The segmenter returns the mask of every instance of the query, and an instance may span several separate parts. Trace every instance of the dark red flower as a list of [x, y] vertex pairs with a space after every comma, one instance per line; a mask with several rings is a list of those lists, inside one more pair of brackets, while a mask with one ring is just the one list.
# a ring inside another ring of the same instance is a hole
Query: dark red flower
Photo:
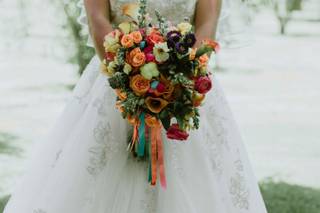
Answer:
[[204, 94], [211, 90], [212, 86], [212, 82], [210, 78], [207, 76], [202, 76], [198, 78], [195, 83], [195, 87], [196, 91], [197, 91], [202, 94]]
[[189, 135], [186, 131], [180, 129], [178, 124], [172, 124], [167, 131], [167, 136], [169, 139], [178, 140], [188, 140], [186, 139], [190, 136]]

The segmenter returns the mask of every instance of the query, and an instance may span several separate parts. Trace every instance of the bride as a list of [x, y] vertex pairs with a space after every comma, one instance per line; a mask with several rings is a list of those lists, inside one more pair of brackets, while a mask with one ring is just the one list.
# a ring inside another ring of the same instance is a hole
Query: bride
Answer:
[[[114, 106], [116, 97], [106, 80], [106, 76], [99, 72], [100, 59], [104, 56], [103, 38], [112, 28], [123, 20], [121, 5], [136, 0], [84, 0], [90, 32], [97, 54], [91, 61], [76, 87], [72, 97], [48, 138], [41, 146], [35, 156], [27, 173], [13, 194], [3, 213], [168, 213], [266, 213], [265, 207], [239, 134], [219, 84], [213, 77], [214, 89], [207, 95], [207, 101], [201, 109], [201, 126], [199, 130], [191, 132], [188, 142], [178, 142], [169, 140], [163, 135], [167, 184], [167, 190], [158, 185], [150, 186], [147, 180], [148, 166], [146, 162], [137, 160], [126, 151], [129, 126]], [[215, 37], [222, 0], [148, 0], [149, 8], [158, 10], [169, 19], [180, 23], [186, 16], [194, 21], [197, 38]]]

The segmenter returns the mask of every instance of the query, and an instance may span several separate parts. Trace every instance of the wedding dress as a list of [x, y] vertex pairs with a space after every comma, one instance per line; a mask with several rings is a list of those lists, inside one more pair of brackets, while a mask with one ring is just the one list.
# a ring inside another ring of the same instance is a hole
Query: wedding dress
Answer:
[[[116, 95], [107, 82], [107, 77], [99, 72], [99, 59], [94, 56], [74, 90], [73, 95], [46, 141], [42, 143], [27, 173], [12, 195], [3, 213], [185, 213], [266, 213], [265, 206], [239, 134], [218, 81], [213, 76], [213, 90], [208, 94], [205, 105], [201, 107], [201, 118], [200, 129], [192, 132], [187, 142], [169, 141], [163, 133], [167, 189], [162, 189], [159, 183], [153, 188], [148, 182], [148, 163], [134, 158], [127, 150], [127, 134], [129, 127], [127, 121], [123, 119], [115, 107]], [[187, 14], [191, 20], [195, 9], [196, 0], [148, 0], [150, 10], [157, 9], [167, 18], [176, 22], [181, 21]], [[112, 22], [117, 25], [123, 18], [119, 12], [120, 5], [129, 0], [110, 0]]]

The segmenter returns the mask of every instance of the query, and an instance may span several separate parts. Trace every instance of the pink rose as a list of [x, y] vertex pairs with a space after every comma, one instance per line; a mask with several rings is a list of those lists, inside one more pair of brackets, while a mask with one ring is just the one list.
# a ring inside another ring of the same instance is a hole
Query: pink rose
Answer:
[[167, 131], [167, 136], [169, 139], [178, 140], [187, 140], [187, 139], [189, 135], [187, 132], [180, 129], [178, 124], [172, 124]]
[[148, 45], [147, 47], [143, 49], [143, 52], [146, 54], [154, 52], [153, 51], [153, 47], [155, 46], [151, 45]]
[[212, 87], [212, 83], [211, 79], [207, 76], [202, 76], [198, 78], [195, 83], [195, 90], [202, 94], [204, 94], [208, 92]]
[[154, 62], [155, 60], [155, 56], [151, 53], [147, 53], [146, 56], [146, 61], [149, 62]]

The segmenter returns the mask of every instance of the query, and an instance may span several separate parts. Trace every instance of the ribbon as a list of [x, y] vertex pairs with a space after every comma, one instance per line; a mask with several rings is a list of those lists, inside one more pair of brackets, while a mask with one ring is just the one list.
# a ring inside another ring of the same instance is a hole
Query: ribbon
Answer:
[[[161, 131], [162, 127], [160, 123], [156, 124], [153, 126], [148, 126], [145, 121], [146, 117], [145, 113], [143, 111], [139, 116], [139, 118], [134, 125], [133, 134], [131, 145], [131, 152], [132, 150], [140, 157], [144, 157], [147, 152], [147, 157], [149, 157], [150, 164], [149, 165], [149, 170], [148, 179], [152, 186], [156, 185], [158, 173], [159, 170], [160, 176], [160, 183], [164, 190], [167, 186], [165, 173], [164, 158], [164, 153], [163, 142], [161, 136]], [[138, 140], [138, 145], [137, 143]]]
[[160, 183], [163, 188], [167, 188], [166, 180], [164, 163], [163, 144], [161, 136], [161, 126], [151, 127], [151, 185], [156, 185], [157, 177], [157, 171], [159, 168], [160, 178]]
[[145, 151], [145, 147], [146, 141], [145, 143], [146, 138], [145, 133], [145, 114], [146, 113], [142, 112], [139, 117], [140, 123], [139, 128], [138, 132], [139, 130], [139, 138], [138, 149], [138, 153], [137, 153], [139, 157], [144, 157]]
[[130, 150], [132, 151], [134, 147], [136, 142], [138, 139], [138, 133], [139, 123], [137, 120], [134, 125], [133, 132], [132, 141], [130, 147], [131, 145]]

